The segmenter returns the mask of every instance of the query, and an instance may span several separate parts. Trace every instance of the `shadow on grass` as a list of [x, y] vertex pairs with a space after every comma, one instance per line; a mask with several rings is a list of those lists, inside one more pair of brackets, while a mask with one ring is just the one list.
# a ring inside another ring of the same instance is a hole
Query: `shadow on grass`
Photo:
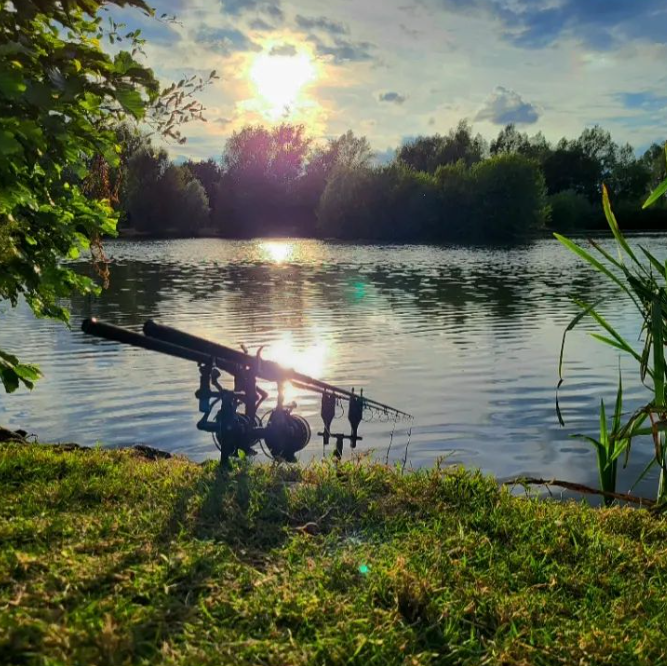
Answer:
[[[226, 544], [232, 551], [237, 561], [260, 568], [267, 560], [271, 551], [283, 544], [288, 534], [288, 495], [286, 481], [279, 474], [256, 477], [245, 465], [232, 470], [214, 468], [193, 487], [179, 497], [159, 539], [162, 548], [170, 548], [175, 538]], [[214, 577], [217, 563], [206, 556], [197, 556], [184, 568], [179, 568], [174, 579], [170, 579], [169, 593], [150, 600], [150, 617], [145, 621], [134, 625], [131, 630], [134, 655], [148, 660], [159, 652], [163, 642], [178, 643], [188, 623], [198, 612], [200, 600], [208, 591], [208, 584]], [[198, 508], [191, 514], [192, 500], [197, 500]]]
[[[288, 491], [289, 473], [258, 470], [240, 463], [230, 470], [210, 466], [195, 480], [181, 488], [169, 502], [168, 513], [160, 513], [161, 524], [147, 529], [140, 524], [132, 534], [132, 527], [123, 527], [123, 532], [130, 530], [130, 536], [122, 545], [124, 551], [110, 561], [99, 560], [87, 572], [86, 578], [60, 594], [44, 599], [44, 608], [36, 615], [46, 617], [56, 612], [71, 628], [69, 654], [96, 654], [100, 664], [128, 663], [140, 659], [149, 662], [158, 655], [167, 641], [172, 645], [183, 639], [186, 628], [198, 615], [201, 600], [208, 592], [216, 576], [225, 549], [211, 549], [210, 545], [223, 544], [231, 550], [233, 560], [254, 567], [263, 567], [273, 549], [280, 548], [289, 534]], [[46, 641], [51, 641], [45, 624], [29, 622], [31, 614], [5, 628], [10, 632], [0, 642], [0, 663], [32, 663], [29, 655], [50, 653]], [[91, 542], [87, 555], [99, 554], [99, 544]]]

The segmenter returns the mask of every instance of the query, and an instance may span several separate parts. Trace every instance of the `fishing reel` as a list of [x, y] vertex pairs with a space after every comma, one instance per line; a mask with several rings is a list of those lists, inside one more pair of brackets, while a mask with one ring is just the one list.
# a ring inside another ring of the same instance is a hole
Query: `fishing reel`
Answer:
[[[253, 447], [264, 441], [272, 458], [292, 462], [296, 461], [296, 454], [308, 445], [311, 437], [311, 430], [307, 420], [293, 412], [297, 404], [284, 405], [282, 383], [279, 384], [277, 407], [260, 419], [257, 415], [257, 410], [268, 394], [256, 386], [253, 374], [240, 372], [235, 377], [235, 387], [242, 390], [231, 390], [223, 388], [219, 382], [221, 371], [212, 363], [200, 365], [200, 388], [195, 394], [199, 401], [199, 408], [203, 415], [197, 425], [198, 429], [212, 433], [223, 462], [242, 451], [250, 456], [256, 453]], [[219, 403], [219, 410], [212, 419], [212, 413]], [[241, 406], [245, 408], [243, 414], [238, 411]]]
[[303, 417], [292, 413], [290, 408], [277, 409], [268, 413], [268, 420], [264, 434], [264, 440], [272, 456], [291, 462], [296, 460], [296, 454], [307, 446], [311, 438], [311, 427]]

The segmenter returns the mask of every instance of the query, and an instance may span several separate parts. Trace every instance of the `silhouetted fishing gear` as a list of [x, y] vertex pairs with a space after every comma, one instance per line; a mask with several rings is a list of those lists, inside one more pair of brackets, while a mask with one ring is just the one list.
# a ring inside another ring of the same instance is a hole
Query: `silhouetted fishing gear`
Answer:
[[[277, 363], [263, 359], [258, 351], [254, 356], [151, 321], [144, 323], [144, 335], [88, 318], [82, 325], [82, 330], [88, 334], [161, 353], [197, 363], [199, 367], [199, 388], [195, 393], [202, 416], [196, 425], [198, 429], [212, 433], [223, 462], [240, 451], [252, 453], [253, 447], [264, 441], [272, 457], [294, 462], [296, 453], [306, 447], [311, 437], [311, 428], [304, 418], [294, 413], [296, 403], [285, 404], [284, 387], [287, 382], [300, 389], [321, 394], [321, 414], [325, 429], [320, 434], [326, 447], [332, 437], [336, 442], [335, 455], [340, 458], [343, 452], [343, 442], [348, 439], [353, 449], [361, 439], [358, 432], [365, 410], [374, 410], [386, 415], [392, 414], [397, 418], [412, 418], [409, 414], [379, 402], [365, 398], [362, 391], [358, 394], [283, 367]], [[348, 418], [351, 434], [331, 433], [337, 403], [348, 401]], [[269, 394], [257, 385], [258, 380], [277, 383], [277, 405], [260, 419], [257, 412]], [[225, 388], [221, 383], [223, 373], [233, 376], [233, 388]]]

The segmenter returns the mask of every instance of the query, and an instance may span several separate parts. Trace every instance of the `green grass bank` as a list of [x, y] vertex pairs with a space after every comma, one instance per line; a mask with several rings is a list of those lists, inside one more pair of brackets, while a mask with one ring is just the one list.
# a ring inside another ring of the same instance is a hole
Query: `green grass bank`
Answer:
[[150, 461], [134, 451], [63, 451], [40, 445], [0, 445], [0, 664], [49, 664], [267, 664], [278, 666], [308, 664], [667, 664], [667, 522], [644, 511], [620, 508], [601, 510], [575, 504], [513, 497], [489, 478], [455, 468], [406, 473], [365, 462], [292, 468], [242, 463], [223, 474], [212, 464], [198, 465], [183, 459]]

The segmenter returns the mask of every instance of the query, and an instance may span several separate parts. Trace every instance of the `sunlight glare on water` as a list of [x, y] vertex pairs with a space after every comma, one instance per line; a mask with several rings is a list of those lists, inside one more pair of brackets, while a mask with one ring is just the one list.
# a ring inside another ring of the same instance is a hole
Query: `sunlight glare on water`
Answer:
[[259, 248], [264, 258], [269, 262], [277, 264], [281, 264], [292, 259], [294, 255], [294, 243], [286, 241], [268, 241], [260, 244]]

